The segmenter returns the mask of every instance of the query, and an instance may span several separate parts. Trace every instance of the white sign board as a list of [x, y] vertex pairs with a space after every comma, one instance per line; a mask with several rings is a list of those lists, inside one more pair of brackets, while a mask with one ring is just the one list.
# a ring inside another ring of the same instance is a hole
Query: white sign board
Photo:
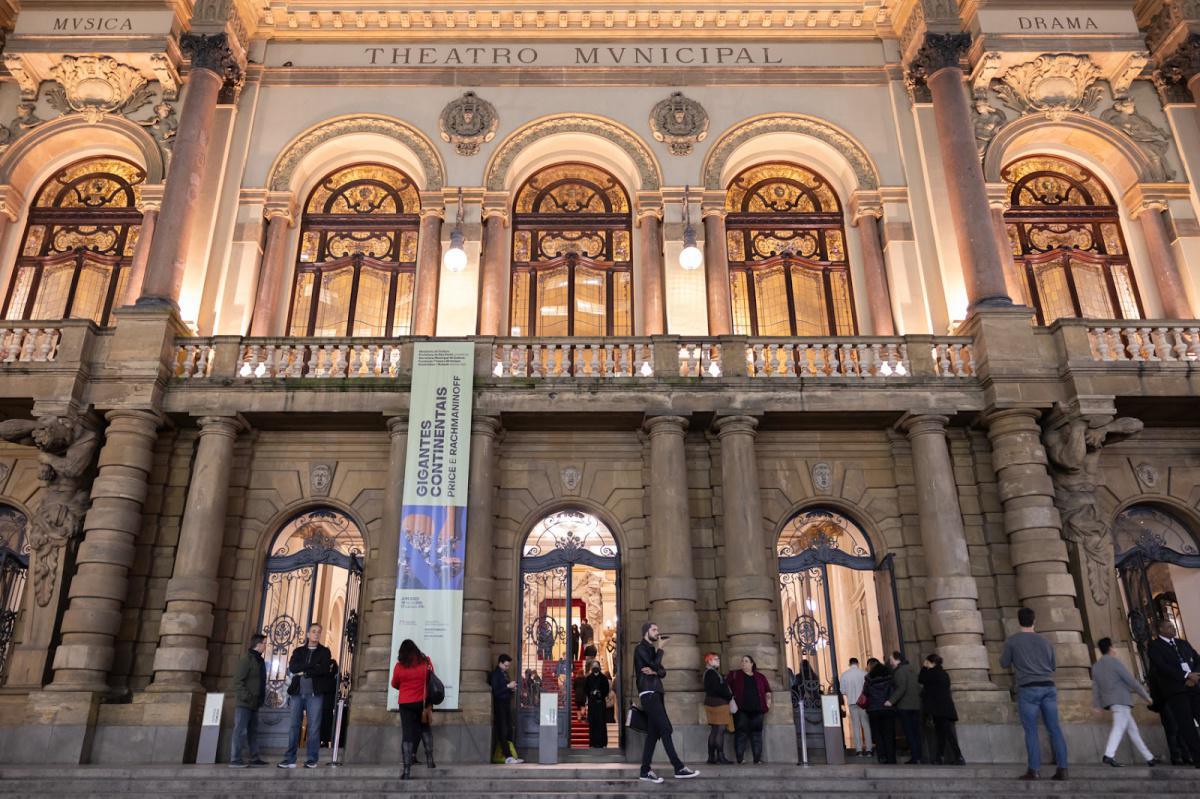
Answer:
[[550, 726], [557, 727], [558, 701], [558, 693], [543, 693], [540, 695], [539, 716], [539, 726]]
[[1059, 9], [1047, 8], [1047, 4], [1023, 8], [996, 10], [981, 9], [977, 14], [981, 33], [1039, 35], [1045, 36], [1138, 34], [1137, 21], [1131, 9]]
[[835, 695], [822, 695], [821, 699], [823, 722], [823, 727], [841, 727], [841, 722], [839, 696]]
[[225, 693], [209, 693], [206, 696], [202, 722], [202, 726], [219, 726], [221, 721], [224, 698]]

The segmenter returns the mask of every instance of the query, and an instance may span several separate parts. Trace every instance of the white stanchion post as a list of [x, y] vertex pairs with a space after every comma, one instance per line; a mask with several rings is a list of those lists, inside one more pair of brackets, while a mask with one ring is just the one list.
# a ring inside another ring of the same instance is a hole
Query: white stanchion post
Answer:
[[336, 707], [334, 735], [332, 747], [331, 766], [339, 766], [338, 757], [340, 742], [340, 737], [345, 700], [339, 697]]

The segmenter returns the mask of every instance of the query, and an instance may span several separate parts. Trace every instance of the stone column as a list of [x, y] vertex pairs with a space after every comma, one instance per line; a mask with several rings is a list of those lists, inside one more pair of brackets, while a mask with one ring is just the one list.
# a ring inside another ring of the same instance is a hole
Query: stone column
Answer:
[[215, 111], [222, 88], [228, 83], [239, 82], [242, 69], [226, 34], [203, 35], [185, 34], [181, 39], [181, 47], [192, 57], [187, 92], [173, 146], [169, 177], [165, 185], [157, 233], [151, 243], [146, 274], [139, 303], [167, 305], [177, 309], [191, 238], [198, 213], [200, 188], [204, 181], [214, 124]]
[[1054, 492], [1038, 421], [1041, 412], [1033, 408], [1015, 408], [989, 411], [983, 418], [991, 443], [1011, 562], [1016, 574], [1016, 593], [1022, 604], [1036, 610], [1037, 629], [1054, 643], [1058, 668], [1056, 680], [1060, 688], [1088, 686], [1091, 660], [1088, 648], [1082, 637], [1082, 619], [1076, 604], [1075, 584], [1068, 567], [1068, 553], [1062, 537], [1060, 515], [1054, 504]]
[[635, 335], [648, 336], [662, 335], [664, 331], [665, 317], [664, 258], [661, 230], [661, 208], [645, 207], [638, 211], [641, 297], [635, 297], [635, 304], [639, 309], [640, 330], [634, 330]]
[[130, 272], [120, 304], [126, 306], [134, 304], [140, 295], [144, 281], [152, 243], [162, 202], [163, 185], [143, 186], [139, 208], [143, 213], [138, 235], [131, 261]]
[[9, 225], [18, 220], [25, 205], [25, 200], [21, 193], [12, 184], [2, 184], [0, 188], [0, 243], [3, 243]]
[[651, 610], [650, 619], [658, 624], [661, 631], [673, 637], [664, 647], [664, 664], [668, 670], [666, 681], [668, 710], [678, 723], [690, 723], [698, 717], [700, 652], [698, 645], [699, 621], [696, 609], [698, 594], [693, 562], [685, 442], [688, 420], [678, 416], [650, 417], [644, 425], [649, 437], [650, 553], [647, 587]]
[[960, 61], [970, 45], [970, 35], [928, 33], [922, 46], [909, 66], [908, 79], [916, 94], [927, 88], [933, 105], [940, 154], [947, 182], [947, 200], [954, 223], [965, 283], [971, 308], [1011, 305], [996, 244], [983, 174]]
[[502, 336], [508, 334], [508, 310], [505, 301], [509, 279], [508, 268], [508, 246], [507, 213], [503, 208], [491, 208], [484, 206], [484, 235], [482, 263], [479, 320], [479, 332], [481, 336]]
[[874, 325], [873, 334], [877, 336], [895, 336], [895, 328], [889, 288], [878, 221], [883, 217], [883, 206], [877, 194], [864, 196], [863, 192], [856, 192], [851, 199], [852, 225], [858, 229], [865, 282], [865, 290]]
[[496, 445], [501, 425], [497, 416], [475, 416], [472, 421], [469, 479], [471, 489], [468, 499], [465, 577], [464, 582], [462, 651], [460, 682], [461, 707], [469, 724], [489, 724], [491, 719], [491, 700], [486, 677], [493, 667], [491, 646], [493, 625], [492, 610], [494, 553], [493, 546], [495, 485], [496, 481]]
[[377, 697], [367, 701], [373, 706], [382, 704], [389, 686], [394, 655], [391, 638], [396, 586], [400, 526], [407, 451], [408, 420], [406, 415], [397, 415], [386, 420], [390, 440], [387, 479], [377, 551], [366, 573], [367, 610], [364, 621], [363, 680], [359, 690]]
[[219, 592], [218, 569], [225, 531], [229, 480], [236, 437], [244, 425], [238, 416], [206, 416], [199, 420], [200, 432], [176, 549], [173, 575], [166, 585], [166, 606], [160, 622], [159, 643], [153, 662], [154, 676], [149, 691], [202, 692], [201, 680], [208, 663], [208, 647], [214, 624], [213, 611]]
[[108, 675], [113, 665], [114, 641], [120, 628], [122, 611], [128, 589], [128, 573], [135, 557], [135, 541], [142, 527], [142, 513], [160, 416], [150, 411], [121, 409], [107, 412], [108, 425], [91, 494], [91, 506], [84, 520], [84, 538], [76, 558], [76, 570], [69, 589], [69, 604], [61, 624], [61, 640], [53, 661], [54, 677], [47, 690], [106, 692]]
[[720, 444], [722, 507], [725, 573], [722, 585], [726, 610], [725, 627], [727, 634], [725, 663], [736, 664], [741, 656], [751, 654], [774, 687], [779, 687], [779, 651], [774, 611], [779, 591], [771, 577], [773, 570], [763, 524], [754, 442], [758, 423], [756, 417], [745, 415], [719, 417], [715, 423]]
[[[1179, 44], [1175, 51], [1161, 59], [1160, 66], [1152, 76], [1164, 105], [1172, 103], [1192, 103], [1197, 116], [1197, 124], [1200, 124], [1200, 33], [1190, 32]], [[1195, 21], [1179, 19], [1180, 22], [1191, 22]], [[1172, 11], [1179, 12], [1176, 7]]]
[[723, 206], [713, 207], [702, 207], [702, 214], [705, 233], [704, 257], [709, 330], [709, 336], [731, 335], [733, 331], [728, 254], [726, 242], [725, 213]]
[[441, 232], [443, 208], [423, 208], [421, 212], [414, 296], [414, 311], [413, 334], [419, 336], [432, 336], [436, 334], [437, 312], [442, 252]]
[[1004, 270], [1005, 282], [1010, 297], [1014, 303], [1029, 304], [1028, 294], [1023, 265], [1018, 262], [1012, 253], [1012, 244], [1009, 238], [1005, 214], [1010, 207], [1011, 201], [1007, 184], [988, 184], [987, 188], [994, 232], [1002, 266]]
[[988, 678], [988, 653], [983, 641], [983, 621], [977, 605], [978, 589], [972, 574], [966, 536], [958, 500], [957, 488], [946, 436], [947, 417], [939, 415], [907, 415], [899, 424], [907, 435], [911, 446], [923, 560], [927, 570], [926, 591], [935, 643], [955, 686], [963, 690], [993, 688]]
[[1165, 200], [1142, 198], [1140, 202], [1130, 205], [1132, 218], [1140, 225], [1149, 255], [1153, 273], [1160, 297], [1164, 317], [1170, 319], [1192, 319], [1193, 315], [1188, 302], [1186, 288], [1170, 240], [1165, 217], [1167, 205]]
[[289, 196], [286, 200], [268, 203], [264, 211], [267, 221], [267, 231], [250, 330], [250, 336], [268, 336], [282, 332], [273, 326], [278, 315], [279, 305], [287, 279], [287, 267], [289, 263], [288, 240], [288, 230], [294, 223], [294, 210]]

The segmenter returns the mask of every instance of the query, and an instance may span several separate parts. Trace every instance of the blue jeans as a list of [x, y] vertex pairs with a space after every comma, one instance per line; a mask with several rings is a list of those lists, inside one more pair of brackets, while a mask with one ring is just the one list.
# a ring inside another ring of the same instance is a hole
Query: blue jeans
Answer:
[[247, 754], [249, 760], [255, 760], [259, 758], [259, 752], [257, 738], [257, 709], [236, 706], [231, 758], [231, 762], [244, 762]]
[[291, 712], [290, 721], [289, 745], [282, 761], [294, 764], [299, 744], [301, 725], [303, 716], [307, 711], [307, 761], [318, 762], [320, 743], [320, 731], [323, 697], [319, 694], [295, 695], [289, 698]]
[[1067, 745], [1060, 726], [1057, 704], [1057, 690], [1052, 686], [1018, 687], [1017, 699], [1019, 715], [1024, 731], [1027, 753], [1028, 769], [1039, 770], [1041, 763], [1040, 746], [1037, 725], [1039, 714], [1048, 731], [1057, 768], [1066, 768], [1068, 761]]

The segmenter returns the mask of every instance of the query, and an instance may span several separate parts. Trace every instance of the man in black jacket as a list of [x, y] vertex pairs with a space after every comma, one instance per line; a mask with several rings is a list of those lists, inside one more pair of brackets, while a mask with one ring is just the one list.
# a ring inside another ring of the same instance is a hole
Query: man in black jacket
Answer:
[[660, 738], [675, 772], [675, 778], [684, 779], [697, 776], [698, 772], [686, 767], [677, 754], [671, 737], [673, 729], [665, 709], [663, 678], [667, 674], [662, 662], [663, 655], [658, 626], [650, 621], [642, 625], [642, 638], [635, 649], [634, 662], [637, 689], [641, 706], [646, 715], [647, 727], [640, 776], [641, 780], [660, 784], [664, 781], [651, 768], [654, 752]]
[[1165, 620], [1158, 625], [1158, 637], [1148, 644], [1147, 651], [1151, 674], [1166, 707], [1179, 727], [1179, 733], [1184, 745], [1189, 751], [1196, 768], [1200, 768], [1200, 738], [1195, 725], [1200, 721], [1200, 658], [1193, 647], [1184, 639], [1177, 637], [1177, 629], [1171, 621]]
[[278, 768], [295, 768], [302, 721], [307, 713], [307, 751], [306, 768], [316, 768], [318, 764], [323, 697], [332, 691], [330, 683], [333, 679], [333, 662], [330, 650], [320, 643], [322, 629], [320, 624], [314, 623], [308, 629], [305, 644], [292, 652], [288, 669], [292, 676], [288, 691], [291, 711], [289, 745], [282, 761], [278, 764]]
[[[265, 637], [260, 634], [253, 634], [247, 650], [237, 664], [233, 684], [235, 696], [235, 719], [230, 768], [242, 768], [248, 766], [265, 766], [266, 762], [260, 759], [257, 738], [257, 712], [265, 700], [265, 665], [263, 655], [265, 648]], [[243, 759], [244, 754], [249, 756], [249, 761]]]
[[493, 762], [503, 762], [509, 765], [521, 764], [525, 761], [518, 758], [515, 746], [512, 701], [517, 682], [510, 678], [509, 671], [513, 659], [507, 654], [501, 654], [498, 659], [497, 666], [490, 675], [489, 682], [492, 696], [493, 714], [493, 735], [494, 739]]

